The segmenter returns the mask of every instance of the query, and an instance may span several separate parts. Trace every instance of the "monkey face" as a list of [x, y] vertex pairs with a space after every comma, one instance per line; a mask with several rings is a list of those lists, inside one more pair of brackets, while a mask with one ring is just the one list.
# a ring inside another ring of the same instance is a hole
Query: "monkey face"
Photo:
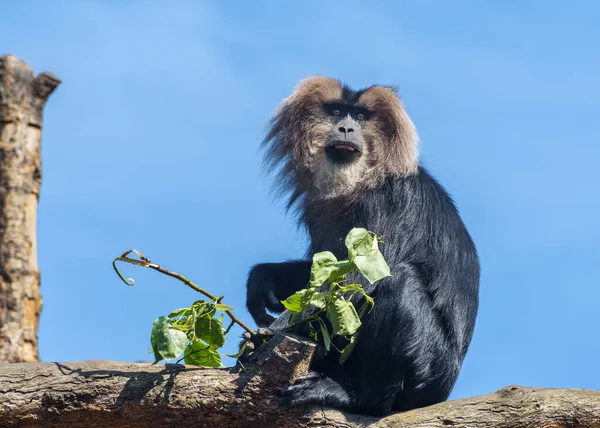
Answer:
[[271, 121], [269, 132], [264, 142], [267, 152], [265, 157], [266, 165], [272, 167], [281, 166], [278, 186], [282, 191], [291, 193], [290, 205], [307, 192], [314, 192], [316, 197], [331, 198], [351, 193], [355, 189], [375, 186], [388, 175], [407, 175], [416, 173], [418, 169], [417, 150], [417, 135], [412, 122], [405, 111], [394, 87], [376, 85], [356, 91], [336, 80], [326, 77], [315, 76], [303, 80], [289, 97], [284, 101]]
[[363, 127], [366, 121], [371, 117], [371, 113], [360, 107], [352, 106], [340, 103], [328, 103], [324, 105], [324, 110], [331, 122], [331, 130], [328, 135], [324, 147], [326, 155], [332, 163], [348, 164], [358, 160], [362, 156], [365, 145], [363, 133]]

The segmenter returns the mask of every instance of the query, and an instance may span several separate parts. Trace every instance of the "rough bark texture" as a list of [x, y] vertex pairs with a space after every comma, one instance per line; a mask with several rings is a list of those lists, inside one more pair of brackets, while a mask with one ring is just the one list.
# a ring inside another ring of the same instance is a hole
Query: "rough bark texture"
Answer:
[[294, 381], [307, 371], [315, 345], [289, 336], [278, 335], [256, 351], [245, 372], [238, 373], [231, 369], [209, 369], [186, 366], [94, 361], [75, 363], [34, 363], [0, 364], [0, 419], [2, 427], [96, 427], [100, 426], [149, 428], [170, 426], [187, 427], [353, 427], [519, 427], [600, 427], [600, 391], [573, 389], [544, 389], [510, 386], [488, 395], [448, 402], [379, 419], [322, 408], [283, 408], [278, 406], [277, 394], [281, 387]]
[[36, 249], [36, 216], [41, 180], [40, 144], [43, 106], [47, 98], [60, 82], [57, 78], [45, 72], [36, 77], [27, 64], [12, 55], [0, 57], [0, 362], [29, 362], [38, 361], [37, 334], [39, 317], [42, 303], [39, 288], [40, 283]]

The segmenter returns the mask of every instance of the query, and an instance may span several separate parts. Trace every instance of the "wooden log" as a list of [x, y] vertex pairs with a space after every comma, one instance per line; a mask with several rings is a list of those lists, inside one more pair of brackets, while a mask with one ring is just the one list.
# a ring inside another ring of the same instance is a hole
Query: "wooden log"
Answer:
[[93, 361], [74, 363], [34, 363], [0, 364], [0, 426], [5, 427], [140, 427], [149, 428], [170, 426], [185, 427], [339, 427], [434, 428], [438, 427], [471, 428], [502, 428], [600, 427], [600, 391], [577, 389], [545, 389], [511, 386], [488, 395], [451, 401], [378, 419], [320, 407], [280, 407], [278, 400], [278, 391], [306, 372], [314, 351], [313, 343], [278, 334], [255, 352], [245, 371], [233, 369], [215, 369], [176, 365], [151, 365], [147, 363], [121, 363], [106, 361]]

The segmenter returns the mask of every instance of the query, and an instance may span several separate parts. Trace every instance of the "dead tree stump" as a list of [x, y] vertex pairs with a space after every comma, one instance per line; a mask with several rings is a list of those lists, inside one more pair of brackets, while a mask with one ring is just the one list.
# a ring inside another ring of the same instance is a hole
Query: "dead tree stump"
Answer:
[[0, 362], [34, 362], [39, 360], [37, 333], [42, 300], [39, 290], [40, 276], [37, 261], [36, 238], [36, 215], [41, 182], [41, 141], [42, 111], [46, 100], [61, 81], [47, 72], [36, 76], [28, 65], [13, 55], [0, 57]]

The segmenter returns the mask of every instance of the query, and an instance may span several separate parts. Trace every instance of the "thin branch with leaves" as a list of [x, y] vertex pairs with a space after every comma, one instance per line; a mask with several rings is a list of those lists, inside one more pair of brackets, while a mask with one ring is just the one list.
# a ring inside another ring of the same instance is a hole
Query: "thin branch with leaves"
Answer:
[[[309, 282], [306, 288], [297, 292], [281, 302], [291, 314], [288, 323], [282, 330], [288, 331], [304, 323], [308, 328], [308, 335], [324, 346], [326, 353], [332, 347], [340, 352], [340, 365], [345, 362], [356, 344], [362, 316], [374, 306], [375, 302], [365, 291], [362, 285], [357, 283], [345, 284], [348, 274], [358, 271], [372, 284], [390, 275], [390, 270], [378, 247], [382, 239], [373, 233], [361, 228], [354, 228], [348, 234], [345, 242], [348, 249], [348, 260], [338, 260], [329, 250], [314, 254]], [[187, 364], [212, 367], [222, 367], [221, 355], [237, 359], [244, 353], [246, 346], [256, 338], [265, 340], [236, 317], [232, 312], [233, 308], [222, 303], [223, 296], [218, 297], [200, 287], [184, 276], [153, 263], [138, 250], [129, 250], [113, 260], [113, 268], [121, 280], [131, 287], [136, 283], [132, 278], [125, 278], [116, 266], [118, 261], [152, 269], [178, 280], [210, 300], [198, 300], [188, 307], [178, 309], [165, 316], [158, 317], [152, 325], [151, 341], [156, 363], [162, 360], [173, 360], [182, 355], [181, 359]], [[220, 354], [218, 350], [224, 345], [227, 335], [235, 323], [245, 330], [246, 341], [235, 355]], [[351, 301], [356, 294], [362, 295], [365, 301], [358, 312]], [[338, 344], [345, 343], [344, 349], [339, 349], [332, 341], [337, 335]], [[231, 319], [226, 329], [223, 322], [225, 314]], [[127, 257], [134, 252], [140, 259]]]

